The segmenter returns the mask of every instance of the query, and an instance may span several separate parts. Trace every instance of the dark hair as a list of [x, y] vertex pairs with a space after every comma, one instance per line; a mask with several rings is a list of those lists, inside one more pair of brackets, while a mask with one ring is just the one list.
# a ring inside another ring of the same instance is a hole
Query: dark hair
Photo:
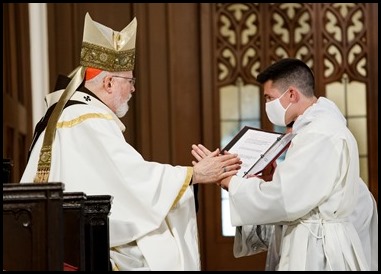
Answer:
[[302, 61], [298, 59], [289, 58], [285, 58], [272, 64], [257, 76], [257, 81], [262, 84], [270, 80], [277, 86], [281, 89], [286, 89], [292, 85], [296, 86], [305, 96], [309, 97], [314, 96], [314, 77], [312, 72], [310, 68]]

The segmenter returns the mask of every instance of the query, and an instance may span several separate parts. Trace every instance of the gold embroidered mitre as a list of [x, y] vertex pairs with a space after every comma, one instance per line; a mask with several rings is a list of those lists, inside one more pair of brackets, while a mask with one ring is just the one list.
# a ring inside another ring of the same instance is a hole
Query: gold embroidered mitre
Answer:
[[135, 60], [135, 47], [137, 24], [136, 17], [120, 32], [112, 30], [112, 29], [92, 20], [89, 14], [87, 12], [85, 19], [81, 56], [80, 64], [83, 66], [96, 68], [108, 71], [133, 71]]

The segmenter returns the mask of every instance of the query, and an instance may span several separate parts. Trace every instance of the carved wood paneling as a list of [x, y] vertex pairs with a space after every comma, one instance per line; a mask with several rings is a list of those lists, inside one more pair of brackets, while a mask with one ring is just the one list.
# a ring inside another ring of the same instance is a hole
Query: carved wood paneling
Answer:
[[[242, 3], [240, 4], [215, 4], [213, 19], [213, 37], [215, 37], [214, 66], [216, 66], [213, 82], [214, 98], [218, 101], [220, 88], [230, 85], [235, 85], [238, 79], [242, 79], [243, 83], [256, 85], [255, 76], [263, 69], [273, 62], [285, 57], [295, 57], [303, 60], [313, 69], [316, 80], [316, 90], [317, 96], [326, 96], [326, 85], [336, 82], [340, 83], [345, 79], [350, 83], [355, 81], [366, 86], [367, 98], [374, 97], [375, 90], [370, 87], [378, 85], [377, 77], [371, 77], [372, 71], [377, 70], [371, 57], [376, 53], [371, 41], [377, 36], [374, 29], [366, 27], [374, 25], [368, 18], [372, 16], [371, 8], [377, 8], [378, 4], [340, 3], [328, 4], [316, 4], [290, 3], [274, 4]], [[368, 138], [369, 172], [369, 186], [377, 199], [378, 174], [374, 173], [377, 156], [372, 152], [379, 145], [370, 133], [375, 133], [374, 124], [369, 123], [374, 119], [367, 114], [368, 123], [367, 134]], [[267, 130], [272, 128], [264, 112], [262, 103], [262, 127]], [[371, 113], [375, 113], [374, 106], [368, 99], [367, 107]], [[216, 122], [219, 118], [218, 112], [214, 118]]]
[[[371, 98], [377, 98], [378, 81], [375, 72], [379, 69], [374, 57], [379, 55], [376, 43], [378, 36], [376, 28], [378, 16], [374, 10], [378, 10], [378, 4], [339, 3], [327, 4], [289, 3], [272, 4], [268, 3], [248, 3], [228, 4], [219, 3], [202, 5], [202, 39], [203, 51], [208, 52], [203, 57], [208, 59], [203, 61], [203, 75], [209, 76], [203, 83], [203, 97], [212, 109], [205, 113], [204, 120], [210, 124], [203, 133], [204, 142], [216, 147], [220, 142], [220, 116], [218, 107], [220, 89], [230, 85], [234, 86], [240, 80], [247, 85], [251, 84], [256, 85], [255, 75], [273, 62], [285, 57], [295, 57], [303, 60], [313, 69], [316, 79], [316, 96], [325, 96], [326, 85], [338, 81], [347, 75], [349, 81], [357, 81], [366, 84], [368, 131], [369, 187], [378, 201], [378, 173], [375, 165], [378, 164], [378, 157], [375, 149], [378, 145], [376, 130], [379, 124], [374, 120], [378, 113], [376, 99], [372, 103]], [[220, 236], [221, 230], [213, 230], [204, 238], [208, 269], [228, 269], [235, 262], [222, 255], [227, 246], [232, 245], [232, 241]], [[214, 220], [205, 219], [205, 224], [208, 228], [213, 225], [221, 226], [219, 203], [220, 191], [213, 188], [205, 187], [202, 194], [209, 198], [202, 201], [206, 204], [202, 209], [209, 216], [215, 216]], [[263, 98], [261, 98], [262, 104], [261, 117], [264, 130], [273, 128], [265, 115]], [[238, 267], [245, 267], [243, 262]], [[258, 265], [262, 264], [258, 259]], [[249, 266], [253, 269], [257, 266]]]

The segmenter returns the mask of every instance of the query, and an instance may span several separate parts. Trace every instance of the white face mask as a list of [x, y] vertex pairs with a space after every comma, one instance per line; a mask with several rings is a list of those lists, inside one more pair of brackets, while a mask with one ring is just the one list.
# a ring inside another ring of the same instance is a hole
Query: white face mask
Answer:
[[266, 113], [271, 123], [275, 125], [282, 126], [286, 126], [285, 117], [287, 109], [289, 108], [292, 103], [289, 104], [285, 110], [280, 102], [280, 98], [289, 90], [286, 90], [280, 97], [271, 101], [266, 103], [265, 106]]

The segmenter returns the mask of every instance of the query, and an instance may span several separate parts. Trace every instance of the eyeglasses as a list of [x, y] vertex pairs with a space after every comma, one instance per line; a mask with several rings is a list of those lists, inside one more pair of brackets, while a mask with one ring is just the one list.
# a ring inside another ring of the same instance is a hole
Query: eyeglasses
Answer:
[[135, 77], [126, 77], [114, 75], [111, 75], [112, 77], [121, 78], [128, 80], [130, 81], [128, 82], [132, 85], [135, 85], [136, 79]]

